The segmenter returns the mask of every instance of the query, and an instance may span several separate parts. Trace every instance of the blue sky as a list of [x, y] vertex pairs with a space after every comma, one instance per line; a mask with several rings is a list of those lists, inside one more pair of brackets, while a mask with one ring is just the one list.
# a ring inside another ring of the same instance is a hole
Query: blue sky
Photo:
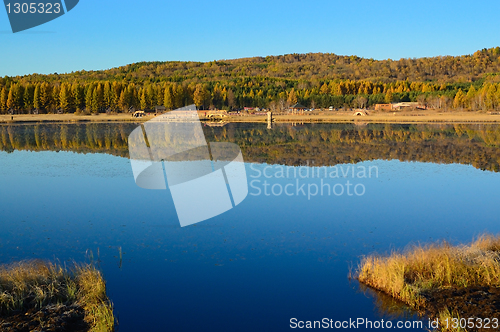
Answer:
[[62, 73], [80, 70], [106, 69], [140, 61], [158, 61], [181, 60], [206, 61], [244, 57], [274, 55], [293, 53], [324, 52], [378, 59], [470, 54], [479, 49], [500, 46], [500, 0], [476, 1], [388, 1], [363, 0], [359, 1], [313, 0], [309, 2], [292, 0], [286, 1], [203, 1], [195, 0], [175, 1], [81, 0], [74, 9], [62, 17], [38, 27], [14, 35], [11, 31], [6, 11], [0, 8], [0, 76], [11, 76], [35, 73]]

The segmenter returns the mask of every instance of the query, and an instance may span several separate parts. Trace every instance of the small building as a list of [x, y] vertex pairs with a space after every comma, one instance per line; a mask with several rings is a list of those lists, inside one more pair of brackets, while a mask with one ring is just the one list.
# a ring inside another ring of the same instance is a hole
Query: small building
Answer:
[[424, 110], [428, 108], [424, 105], [419, 104], [421, 103], [415, 102], [402, 102], [398, 103], [392, 104], [393, 108], [393, 110], [413, 109], [417, 109]]
[[376, 104], [375, 106], [375, 110], [378, 111], [390, 111], [395, 110], [414, 109], [418, 109], [423, 110], [427, 109], [427, 107], [417, 102], [398, 102], [400, 103], [384, 104]]
[[289, 109], [293, 111], [297, 111], [304, 110], [307, 108], [299, 103], [296, 103], [296, 104], [290, 107]]
[[393, 109], [393, 105], [391, 104], [376, 104], [375, 106], [375, 110], [378, 111], [389, 111]]
[[166, 111], [166, 107], [164, 106], [155, 106], [155, 113], [162, 113]]
[[297, 103], [289, 107], [288, 112], [295, 113], [303, 113], [307, 108], [299, 103]]

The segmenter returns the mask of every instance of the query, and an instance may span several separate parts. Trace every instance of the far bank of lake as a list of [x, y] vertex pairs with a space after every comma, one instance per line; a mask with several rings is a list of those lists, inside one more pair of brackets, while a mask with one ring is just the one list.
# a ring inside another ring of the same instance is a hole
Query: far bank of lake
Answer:
[[[378, 112], [368, 111], [368, 115], [364, 116], [355, 116], [353, 111], [325, 111], [305, 112], [298, 114], [273, 114], [273, 122], [280, 123], [313, 123], [317, 122], [332, 123], [352, 123], [356, 122], [379, 123], [500, 123], [500, 114], [491, 114], [483, 112], [451, 111], [448, 112], [427, 110], [427, 111], [385, 112]], [[154, 118], [154, 113], [140, 118], [132, 117], [131, 113], [107, 114], [102, 113], [97, 115], [53, 114], [40, 114], [0, 115], [0, 123], [63, 122], [144, 122]], [[267, 115], [261, 113], [254, 115], [229, 115], [221, 120], [225, 122], [250, 123], [258, 123], [267, 122]], [[208, 113], [211, 111], [200, 111], [200, 119], [213, 122], [213, 121], [204, 118], [204, 113]]]

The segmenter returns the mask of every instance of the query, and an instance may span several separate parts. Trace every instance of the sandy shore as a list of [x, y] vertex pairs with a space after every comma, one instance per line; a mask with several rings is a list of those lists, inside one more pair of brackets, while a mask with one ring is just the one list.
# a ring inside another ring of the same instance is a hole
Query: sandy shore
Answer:
[[[366, 116], [353, 116], [351, 112], [325, 112], [317, 114], [285, 115], [277, 115], [273, 116], [274, 122], [279, 123], [299, 123], [326, 122], [330, 123], [339, 122], [383, 123], [493, 123], [500, 122], [500, 115], [496, 115], [476, 112], [403, 112], [392, 113], [382, 112], [377, 113], [373, 112]], [[93, 115], [53, 114], [42, 114], [38, 115], [0, 115], [0, 123], [23, 123], [54, 122], [125, 122], [129, 121], [138, 122], [142, 122], [150, 120], [154, 116], [148, 116], [141, 118], [134, 118], [129, 114], [121, 114], [109, 115], [105, 114]], [[223, 119], [224, 122], [267, 122], [267, 116], [263, 115], [254, 115], [252, 116], [229, 116]]]
[[0, 123], [22, 123], [53, 122], [107, 122], [144, 121], [150, 120], [153, 116], [145, 117], [141, 119], [135, 118], [128, 114], [121, 114], [109, 115], [107, 114], [91, 115], [57, 114], [42, 114], [36, 115], [30, 114], [32, 115], [0, 115]]
[[[326, 112], [322, 114], [286, 115], [278, 115], [273, 117], [275, 123], [284, 122], [293, 123], [302, 122], [306, 123], [315, 122], [327, 122], [332, 123], [345, 122], [368, 123], [430, 123], [434, 122], [441, 123], [493, 123], [500, 122], [500, 115], [492, 115], [484, 113], [470, 112], [416, 113], [418, 112], [398, 113], [372, 113], [366, 116], [354, 116], [350, 113], [340, 113], [330, 114]], [[238, 117], [229, 117], [227, 122], [267, 122], [267, 116], [240, 116]]]

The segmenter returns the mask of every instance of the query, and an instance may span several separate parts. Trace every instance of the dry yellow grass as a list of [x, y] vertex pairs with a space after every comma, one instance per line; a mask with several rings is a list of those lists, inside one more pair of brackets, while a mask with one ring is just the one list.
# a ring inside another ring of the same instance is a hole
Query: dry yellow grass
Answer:
[[[500, 287], [500, 236], [483, 235], [469, 245], [453, 246], [445, 242], [426, 246], [414, 246], [402, 253], [394, 252], [389, 257], [377, 256], [371, 256], [363, 258], [358, 268], [357, 277], [360, 282], [392, 296], [419, 310], [425, 307], [424, 293], [434, 290], [452, 288], [464, 288], [478, 286]], [[439, 316], [444, 317], [451, 317], [450, 311], [441, 312]]]
[[146, 116], [142, 118], [135, 118], [130, 115], [132, 114], [123, 113], [119, 114], [115, 114], [107, 115], [109, 114], [89, 115], [63, 114], [42, 114], [36, 115], [30, 114], [12, 115], [0, 115], [0, 123], [18, 123], [41, 122], [129, 122], [127, 121], [140, 122], [150, 120], [154, 116]]
[[358, 270], [358, 277], [359, 281], [415, 306], [418, 306], [421, 301], [419, 294], [423, 291], [437, 288], [450, 287], [489, 286], [500, 286], [500, 238], [489, 235], [483, 235], [470, 245], [454, 247], [445, 242], [444, 243], [425, 246], [415, 246], [403, 253], [393, 253], [390, 257], [372, 256], [363, 258]]
[[85, 320], [90, 326], [92, 332], [105, 332], [114, 330], [114, 318], [111, 304], [106, 295], [105, 283], [101, 273], [91, 265], [77, 265], [70, 271], [55, 264], [38, 261], [25, 261], [0, 267], [0, 314], [7, 314], [17, 311], [23, 311], [30, 308], [39, 309], [51, 304], [77, 304], [85, 310]]

